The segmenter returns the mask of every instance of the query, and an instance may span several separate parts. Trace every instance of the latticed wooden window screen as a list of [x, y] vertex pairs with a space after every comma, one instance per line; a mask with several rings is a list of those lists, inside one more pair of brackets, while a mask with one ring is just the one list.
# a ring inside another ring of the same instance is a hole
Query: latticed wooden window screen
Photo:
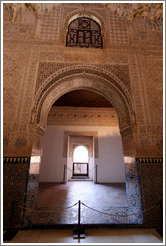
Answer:
[[66, 39], [66, 46], [75, 47], [86, 47], [103, 48], [103, 43], [101, 34], [101, 30], [99, 24], [93, 20], [89, 18], [85, 17], [80, 17], [82, 18], [78, 18], [71, 22], [68, 28], [68, 31]]

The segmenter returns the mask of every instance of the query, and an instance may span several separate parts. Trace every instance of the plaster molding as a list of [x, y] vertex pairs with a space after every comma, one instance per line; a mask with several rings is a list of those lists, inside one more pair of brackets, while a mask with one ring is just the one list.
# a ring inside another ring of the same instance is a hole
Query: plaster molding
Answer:
[[54, 107], [56, 106], [52, 107], [48, 115], [47, 125], [65, 125], [92, 126], [117, 126], [119, 125], [118, 121], [118, 117], [116, 112], [114, 108], [94, 108], [76, 107], [78, 108], [72, 107]]

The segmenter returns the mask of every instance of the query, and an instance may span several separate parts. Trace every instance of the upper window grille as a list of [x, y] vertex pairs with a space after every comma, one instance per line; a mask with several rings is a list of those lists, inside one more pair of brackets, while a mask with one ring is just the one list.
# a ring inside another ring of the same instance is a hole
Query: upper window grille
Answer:
[[103, 48], [103, 43], [101, 33], [101, 29], [98, 23], [95, 21], [89, 18], [85, 17], [80, 17], [71, 22], [68, 27], [68, 31], [66, 39], [66, 46], [75, 47], [86, 47]]

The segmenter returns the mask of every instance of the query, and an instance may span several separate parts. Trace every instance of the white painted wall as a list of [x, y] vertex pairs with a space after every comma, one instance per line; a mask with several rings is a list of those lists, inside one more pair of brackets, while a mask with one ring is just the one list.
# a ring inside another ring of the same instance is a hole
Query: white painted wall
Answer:
[[63, 182], [63, 174], [64, 166], [67, 162], [67, 158], [63, 158], [64, 131], [98, 131], [98, 139], [99, 157], [95, 158], [95, 162], [98, 166], [98, 182], [116, 182], [125, 182], [124, 162], [123, 158], [121, 137], [119, 132], [119, 128], [117, 127], [81, 126], [47, 126], [47, 130], [46, 130], [44, 138], [44, 142], [43, 155], [41, 161], [40, 173], [40, 177], [39, 182]]

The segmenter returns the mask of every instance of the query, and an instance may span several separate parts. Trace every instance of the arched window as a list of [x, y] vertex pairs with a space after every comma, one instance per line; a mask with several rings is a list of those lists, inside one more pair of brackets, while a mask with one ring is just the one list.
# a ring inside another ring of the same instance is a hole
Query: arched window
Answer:
[[89, 156], [87, 148], [86, 148], [83, 146], [79, 146], [75, 148], [73, 155], [73, 176], [88, 176], [89, 165], [88, 161], [89, 163]]
[[75, 47], [86, 47], [103, 48], [103, 43], [101, 33], [101, 29], [98, 23], [92, 19], [91, 19], [87, 17], [79, 17], [71, 22], [68, 27], [68, 31], [66, 39], [66, 46]]
[[82, 146], [79, 146], [75, 148], [73, 158], [74, 162], [83, 163], [87, 163], [89, 158], [88, 155], [88, 151], [86, 147]]

